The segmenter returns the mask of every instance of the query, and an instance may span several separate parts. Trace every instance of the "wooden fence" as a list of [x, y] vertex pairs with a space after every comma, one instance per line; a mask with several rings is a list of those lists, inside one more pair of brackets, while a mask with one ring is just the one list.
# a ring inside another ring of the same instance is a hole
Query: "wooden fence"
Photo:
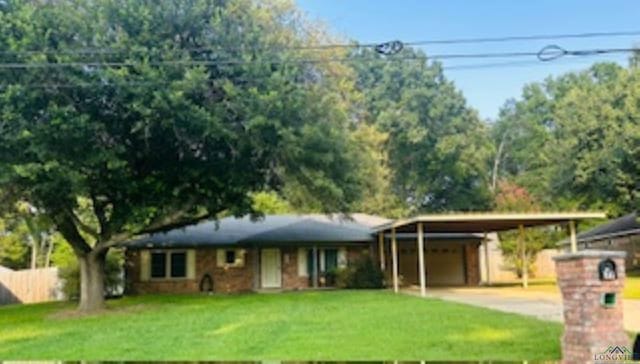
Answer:
[[59, 300], [63, 298], [60, 290], [61, 282], [58, 276], [58, 268], [39, 268], [41, 269], [12, 271], [4, 270], [0, 271], [0, 305], [16, 303], [32, 303]]

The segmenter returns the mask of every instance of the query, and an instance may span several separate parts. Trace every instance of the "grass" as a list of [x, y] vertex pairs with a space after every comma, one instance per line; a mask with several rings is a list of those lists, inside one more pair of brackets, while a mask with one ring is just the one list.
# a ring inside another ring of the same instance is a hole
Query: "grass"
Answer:
[[101, 313], [87, 316], [76, 315], [70, 303], [57, 303], [0, 307], [0, 358], [7, 360], [44, 360], [48, 359], [71, 360], [259, 360], [277, 359], [282, 360], [417, 360], [525, 360], [558, 359], [560, 355], [559, 339], [562, 325], [537, 320], [532, 318], [437, 300], [429, 300], [382, 291], [329, 291], [299, 293], [196, 296], [149, 296], [131, 297], [109, 302], [109, 309]]
[[[640, 299], [640, 272], [636, 271], [632, 272], [627, 272], [627, 276], [625, 280], [625, 285], [623, 293], [623, 297], [626, 299]], [[543, 279], [535, 280], [529, 280], [528, 290], [531, 291], [541, 292], [558, 293], [560, 292], [555, 280], [551, 279]], [[499, 287], [512, 288], [521, 286], [521, 282], [509, 282], [505, 283], [496, 283], [491, 286], [495, 287]]]

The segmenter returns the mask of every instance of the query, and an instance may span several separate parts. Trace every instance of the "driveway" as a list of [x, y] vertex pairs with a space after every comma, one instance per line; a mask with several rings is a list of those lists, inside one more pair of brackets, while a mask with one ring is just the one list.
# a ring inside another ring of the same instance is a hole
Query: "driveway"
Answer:
[[[519, 288], [502, 288], [478, 287], [466, 288], [427, 288], [427, 296], [430, 297], [488, 308], [496, 310], [524, 315], [532, 316], [542, 320], [563, 322], [563, 311], [560, 293], [530, 291]], [[627, 331], [640, 332], [640, 300], [634, 300], [624, 299], [624, 324]], [[408, 294], [419, 295], [419, 289], [410, 288], [403, 291]]]

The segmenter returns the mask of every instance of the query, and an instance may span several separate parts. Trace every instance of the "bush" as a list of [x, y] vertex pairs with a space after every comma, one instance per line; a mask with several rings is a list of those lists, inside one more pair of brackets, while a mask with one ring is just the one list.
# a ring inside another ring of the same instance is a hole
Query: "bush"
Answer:
[[382, 272], [372, 259], [368, 257], [359, 260], [353, 265], [347, 268], [339, 269], [336, 273], [336, 286], [342, 288], [365, 289], [369, 289], [384, 288], [384, 276]]

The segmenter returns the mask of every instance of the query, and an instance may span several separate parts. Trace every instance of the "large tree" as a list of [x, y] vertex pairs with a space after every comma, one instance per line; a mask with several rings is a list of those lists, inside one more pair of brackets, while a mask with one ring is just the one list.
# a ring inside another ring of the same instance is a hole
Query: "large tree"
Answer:
[[388, 137], [384, 144], [388, 151], [389, 164], [394, 189], [399, 198], [406, 202], [412, 212], [459, 210], [485, 210], [490, 206], [491, 198], [489, 192], [488, 167], [492, 146], [488, 137], [488, 128], [479, 118], [476, 112], [467, 105], [464, 97], [451, 81], [447, 80], [439, 63], [430, 61], [426, 55], [418, 50], [407, 48], [400, 53], [392, 56], [383, 56], [365, 48], [355, 53], [353, 63], [357, 73], [357, 87], [363, 95], [359, 110], [361, 116], [364, 121], [375, 126]]
[[288, 2], [256, 2], [249, 0], [190, 0], [186, 1], [90, 0], [28, 1], [13, 0], [0, 2], [0, 63], [18, 66], [0, 69], [0, 206], [11, 206], [17, 200], [26, 201], [48, 217], [72, 247], [81, 265], [80, 310], [93, 310], [103, 307], [105, 257], [110, 248], [135, 236], [225, 214], [241, 214], [253, 211], [249, 192], [295, 184], [314, 197], [323, 210], [345, 211], [358, 196], [360, 182], [349, 146], [347, 100], [333, 80], [342, 72], [340, 67], [331, 68], [332, 77], [326, 77], [330, 63], [297, 61], [322, 35], [303, 21]]
[[640, 110], [637, 103], [640, 98], [640, 70], [636, 67], [625, 68], [615, 64], [600, 63], [580, 72], [573, 72], [525, 87], [522, 98], [507, 105], [493, 129], [496, 145], [505, 141], [503, 150], [496, 160], [500, 161], [497, 176], [512, 179], [532, 192], [546, 208], [603, 209], [615, 216], [638, 209], [640, 197]]

